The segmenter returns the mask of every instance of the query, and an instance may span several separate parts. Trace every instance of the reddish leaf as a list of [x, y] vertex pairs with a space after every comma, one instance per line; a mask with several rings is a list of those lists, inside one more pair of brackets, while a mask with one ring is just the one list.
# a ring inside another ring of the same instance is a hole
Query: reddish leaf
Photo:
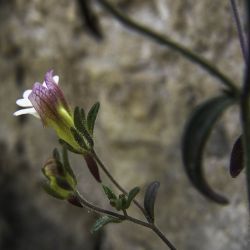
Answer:
[[98, 167], [96, 162], [93, 157], [89, 154], [85, 154], [84, 157], [84, 158], [91, 173], [98, 182], [101, 183], [101, 180]]
[[233, 178], [237, 177], [240, 173], [244, 167], [244, 157], [242, 141], [242, 137], [240, 136], [236, 141], [234, 145], [231, 153], [230, 164], [230, 173]]

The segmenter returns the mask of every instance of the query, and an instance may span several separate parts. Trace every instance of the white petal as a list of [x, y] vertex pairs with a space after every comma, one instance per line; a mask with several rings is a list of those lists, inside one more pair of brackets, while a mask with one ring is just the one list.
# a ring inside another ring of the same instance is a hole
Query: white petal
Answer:
[[36, 116], [36, 113], [38, 115], [35, 109], [33, 108], [25, 108], [27, 109], [22, 109], [17, 111], [12, 115], [17, 116], [25, 114], [31, 114]]
[[31, 89], [27, 89], [29, 90], [24, 91], [23, 96], [24, 99], [28, 98], [29, 94], [33, 91]]
[[[52, 77], [54, 78], [53, 79], [58, 86], [59, 83], [59, 77], [60, 76], [56, 75]], [[45, 81], [44, 81], [42, 85], [47, 88]]]
[[18, 99], [16, 102], [16, 104], [20, 106], [21, 107], [33, 107], [33, 106], [29, 99], [25, 98], [27, 99]]
[[53, 76], [53, 80], [57, 83], [55, 84], [59, 84], [59, 77], [60, 76], [57, 75]]

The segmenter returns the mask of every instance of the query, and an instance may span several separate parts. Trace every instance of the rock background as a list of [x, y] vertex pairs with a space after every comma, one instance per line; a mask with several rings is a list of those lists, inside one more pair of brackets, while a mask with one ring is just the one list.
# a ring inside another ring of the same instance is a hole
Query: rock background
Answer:
[[[82, 249], [93, 250], [166, 249], [159, 239], [149, 231], [129, 223], [108, 226], [97, 234], [91, 235], [89, 231], [97, 216], [51, 198], [41, 190], [40, 185], [42, 178], [40, 168], [58, 142], [55, 135], [50, 129], [43, 129], [39, 121], [29, 116], [16, 118], [11, 115], [16, 110], [15, 101], [25, 89], [30, 88], [34, 81], [42, 81], [44, 74], [51, 67], [60, 75], [61, 86], [72, 106], [76, 105], [88, 108], [98, 99], [102, 104], [96, 127], [96, 143], [97, 151], [103, 160], [122, 185], [128, 189], [136, 185], [141, 186], [143, 191], [148, 183], [153, 180], [159, 180], [161, 184], [156, 208], [158, 225], [179, 250], [231, 250], [248, 249], [248, 221], [244, 182], [244, 174], [235, 180], [231, 179], [228, 172], [228, 162], [231, 145], [240, 133], [237, 108], [231, 108], [223, 117], [214, 132], [207, 150], [206, 159], [206, 169], [209, 181], [213, 187], [228, 195], [231, 202], [227, 207], [221, 207], [206, 200], [191, 186], [183, 170], [180, 152], [180, 143], [183, 126], [192, 109], [200, 102], [217, 93], [221, 86], [211, 76], [176, 53], [126, 29], [95, 3], [94, 8], [100, 17], [105, 39], [99, 43], [91, 36], [83, 24], [76, 1], [10, 0], [0, 2], [0, 73], [1, 77], [0, 96], [0, 250], [35, 250], [66, 249], [75, 250]], [[208, 59], [240, 84], [242, 76], [243, 63], [228, 1], [168, 0], [118, 1], [121, 7], [134, 18], [180, 42]], [[73, 156], [72, 161], [77, 174], [82, 192], [95, 203], [108, 207], [100, 188], [90, 177], [80, 158]], [[139, 215], [137, 209], [131, 209], [131, 214]]]

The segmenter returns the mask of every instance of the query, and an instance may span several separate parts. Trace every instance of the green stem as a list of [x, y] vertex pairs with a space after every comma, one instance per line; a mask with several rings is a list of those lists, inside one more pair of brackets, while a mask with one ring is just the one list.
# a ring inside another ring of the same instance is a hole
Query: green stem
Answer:
[[132, 217], [127, 215], [126, 213], [123, 215], [104, 209], [103, 209], [92, 204], [84, 198], [81, 195], [77, 190], [75, 193], [82, 206], [95, 212], [108, 215], [119, 219], [122, 220], [127, 220], [134, 223], [145, 227], [150, 229], [155, 232], [171, 250], [176, 250], [176, 249], [173, 245], [164, 235], [160, 230], [155, 224], [145, 222]]
[[172, 48], [191, 61], [197, 64], [212, 75], [221, 81], [221, 83], [228, 87], [233, 93], [238, 92], [238, 89], [230, 79], [224, 74], [215, 67], [208, 61], [204, 58], [201, 57], [197, 54], [188, 49], [174, 41], [163, 35], [153, 30], [152, 30], [145, 26], [136, 22], [125, 15], [117, 8], [107, 1], [105, 0], [97, 0], [101, 6], [107, 10], [111, 14], [119, 21], [126, 26], [139, 33], [153, 40], [162, 45]]
[[[128, 193], [115, 179], [110, 173], [98, 156], [94, 150], [92, 152], [93, 159], [94, 158], [100, 167], [110, 180], [121, 192], [127, 195]], [[138, 201], [134, 199], [133, 202], [141, 211], [144, 215], [147, 220], [149, 221], [148, 215], [147, 214], [143, 207], [142, 207]]]

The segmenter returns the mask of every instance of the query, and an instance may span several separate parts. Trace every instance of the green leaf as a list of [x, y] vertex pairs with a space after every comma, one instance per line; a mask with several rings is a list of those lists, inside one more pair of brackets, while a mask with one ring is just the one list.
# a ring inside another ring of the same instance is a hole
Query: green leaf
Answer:
[[126, 204], [126, 209], [130, 207], [131, 203], [136, 196], [140, 191], [140, 188], [138, 187], [133, 188], [130, 192], [129, 192]]
[[62, 139], [60, 139], [58, 140], [61, 145], [67, 148], [67, 150], [69, 150], [71, 152], [78, 154], [83, 154], [72, 147], [72, 146]]
[[62, 146], [62, 151], [63, 165], [65, 170], [73, 179], [76, 185], [77, 182], [76, 177], [77, 176], [75, 176], [73, 171], [71, 167], [69, 162], [67, 149], [65, 145]]
[[197, 107], [194, 111], [186, 125], [184, 132], [182, 144], [182, 156], [185, 169], [188, 176], [191, 181], [196, 188], [206, 197], [218, 203], [223, 204], [227, 204], [228, 200], [224, 197], [217, 193], [212, 190], [205, 179], [202, 166], [202, 162], [203, 152], [208, 138], [214, 125], [218, 118], [222, 115], [223, 111], [235, 102], [235, 97], [231, 96], [227, 94], [223, 94], [223, 95], [210, 99]]
[[56, 147], [53, 151], [53, 157], [55, 160], [60, 162], [60, 154], [58, 150], [57, 149]]
[[95, 223], [92, 228], [91, 231], [91, 233], [97, 232], [99, 230], [104, 226], [108, 224], [109, 223], [119, 223], [123, 221], [119, 219], [114, 217], [105, 215], [105, 216], [100, 217]]
[[149, 221], [153, 223], [154, 221], [154, 207], [157, 194], [157, 192], [160, 186], [160, 183], [157, 181], [153, 181], [155, 182], [150, 183], [146, 190], [144, 198], [144, 207], [146, 212], [148, 216]]
[[76, 107], [74, 110], [74, 124], [76, 128], [77, 128], [80, 132], [83, 126], [84, 128], [84, 124], [82, 119], [81, 112], [79, 107]]
[[89, 131], [91, 135], [93, 135], [94, 127], [97, 115], [100, 107], [100, 103], [98, 102], [93, 105], [88, 113], [87, 118], [87, 126]]
[[42, 182], [42, 186], [43, 188], [46, 192], [46, 193], [55, 198], [60, 199], [66, 199], [64, 198], [66, 197], [62, 196], [55, 191], [50, 187], [49, 183], [45, 182]]
[[86, 149], [84, 150], [88, 150], [88, 147], [83, 137], [78, 130], [74, 129], [76, 128], [71, 127], [70, 130], [75, 140], [81, 148]]
[[104, 191], [109, 200], [114, 199], [112, 200], [116, 200], [118, 198], [116, 196], [110, 188], [104, 185], [102, 185]]

